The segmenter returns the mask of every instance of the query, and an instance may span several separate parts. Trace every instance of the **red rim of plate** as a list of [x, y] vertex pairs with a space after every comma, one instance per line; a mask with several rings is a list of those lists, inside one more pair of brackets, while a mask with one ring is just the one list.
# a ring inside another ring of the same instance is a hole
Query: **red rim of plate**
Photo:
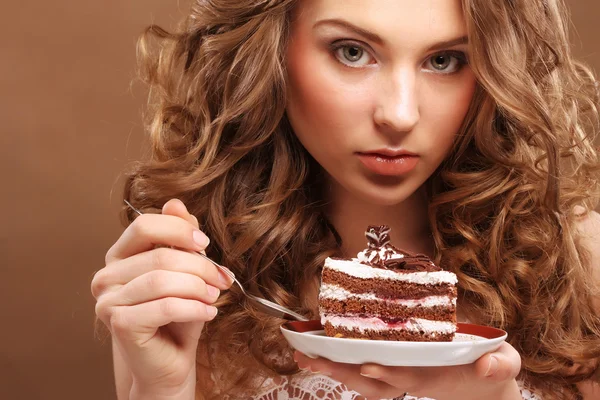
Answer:
[[[488, 339], [494, 339], [502, 337], [507, 334], [505, 331], [500, 329], [491, 327], [465, 323], [457, 323], [457, 333], [479, 336]], [[314, 331], [319, 331], [324, 329], [320, 321], [318, 320], [313, 320], [309, 321], [292, 321], [288, 322], [283, 325], [284, 328], [294, 332], [303, 333]]]

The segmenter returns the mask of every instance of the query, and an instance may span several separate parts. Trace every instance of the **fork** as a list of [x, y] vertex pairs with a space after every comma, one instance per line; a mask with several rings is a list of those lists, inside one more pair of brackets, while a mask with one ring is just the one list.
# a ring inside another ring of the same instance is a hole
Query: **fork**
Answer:
[[[254, 295], [247, 292], [231, 271], [225, 267], [217, 263], [202, 253], [200, 252], [194, 252], [213, 264], [234, 281], [240, 289], [243, 295], [244, 295], [255, 305], [257, 309], [270, 315], [280, 318], [289, 320], [308, 321], [307, 318], [291, 310], [276, 303]], [[135, 212], [140, 215], [144, 214], [134, 207], [131, 203], [126, 200], [124, 200], [127, 206], [131, 208]]]

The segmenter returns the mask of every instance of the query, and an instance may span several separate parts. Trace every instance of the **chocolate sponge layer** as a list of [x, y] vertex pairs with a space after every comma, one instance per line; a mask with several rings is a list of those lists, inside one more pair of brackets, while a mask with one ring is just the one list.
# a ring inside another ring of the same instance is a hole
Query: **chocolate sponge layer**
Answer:
[[320, 304], [321, 313], [325, 314], [344, 315], [355, 315], [365, 317], [375, 317], [392, 320], [397, 319], [420, 318], [430, 320], [451, 322], [456, 323], [456, 308], [454, 305], [450, 306], [442, 306], [424, 307], [420, 306], [412, 307], [408, 307], [388, 302], [373, 300], [363, 300], [350, 298], [345, 300], [341, 300], [322, 298]]
[[456, 297], [457, 291], [454, 285], [443, 283], [432, 285], [424, 285], [401, 281], [388, 279], [366, 278], [358, 278], [324, 267], [322, 275], [322, 283], [340, 286], [350, 292], [359, 294], [364, 293], [375, 293], [378, 297], [396, 299], [418, 299], [430, 296], [441, 296], [445, 295], [452, 298]]
[[453, 340], [454, 334], [452, 333], [435, 333], [435, 334], [402, 330], [366, 330], [362, 332], [357, 329], [349, 329], [341, 327], [335, 327], [328, 322], [324, 326], [326, 335], [332, 337], [378, 340], [399, 341], [441, 342], [448, 342]]

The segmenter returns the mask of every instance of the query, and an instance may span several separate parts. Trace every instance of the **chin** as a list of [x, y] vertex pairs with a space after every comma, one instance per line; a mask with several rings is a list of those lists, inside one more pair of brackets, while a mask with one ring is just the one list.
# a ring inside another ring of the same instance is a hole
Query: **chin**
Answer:
[[407, 176], [397, 177], [374, 175], [368, 176], [357, 171], [349, 174], [347, 170], [345, 174], [340, 174], [336, 177], [332, 174], [327, 172], [329, 182], [334, 190], [340, 196], [348, 196], [361, 202], [365, 203], [369, 206], [382, 207], [392, 207], [401, 204], [421, 191], [422, 186], [426, 179], [422, 174], [416, 174]]
[[374, 206], [394, 206], [402, 203], [413, 195], [418, 188], [414, 189], [405, 185], [401, 185], [404, 187], [388, 187], [376, 186], [357, 188], [353, 188], [348, 190], [351, 194]]

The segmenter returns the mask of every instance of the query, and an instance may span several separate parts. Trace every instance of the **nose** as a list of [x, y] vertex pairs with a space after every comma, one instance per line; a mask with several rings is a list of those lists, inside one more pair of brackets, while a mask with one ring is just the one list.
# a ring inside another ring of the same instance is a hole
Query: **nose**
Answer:
[[419, 105], [417, 91], [417, 80], [414, 71], [407, 69], [395, 73], [391, 78], [382, 79], [380, 89], [380, 95], [374, 113], [374, 121], [376, 125], [387, 132], [398, 133], [403, 133], [410, 132], [416, 125], [420, 118]]

